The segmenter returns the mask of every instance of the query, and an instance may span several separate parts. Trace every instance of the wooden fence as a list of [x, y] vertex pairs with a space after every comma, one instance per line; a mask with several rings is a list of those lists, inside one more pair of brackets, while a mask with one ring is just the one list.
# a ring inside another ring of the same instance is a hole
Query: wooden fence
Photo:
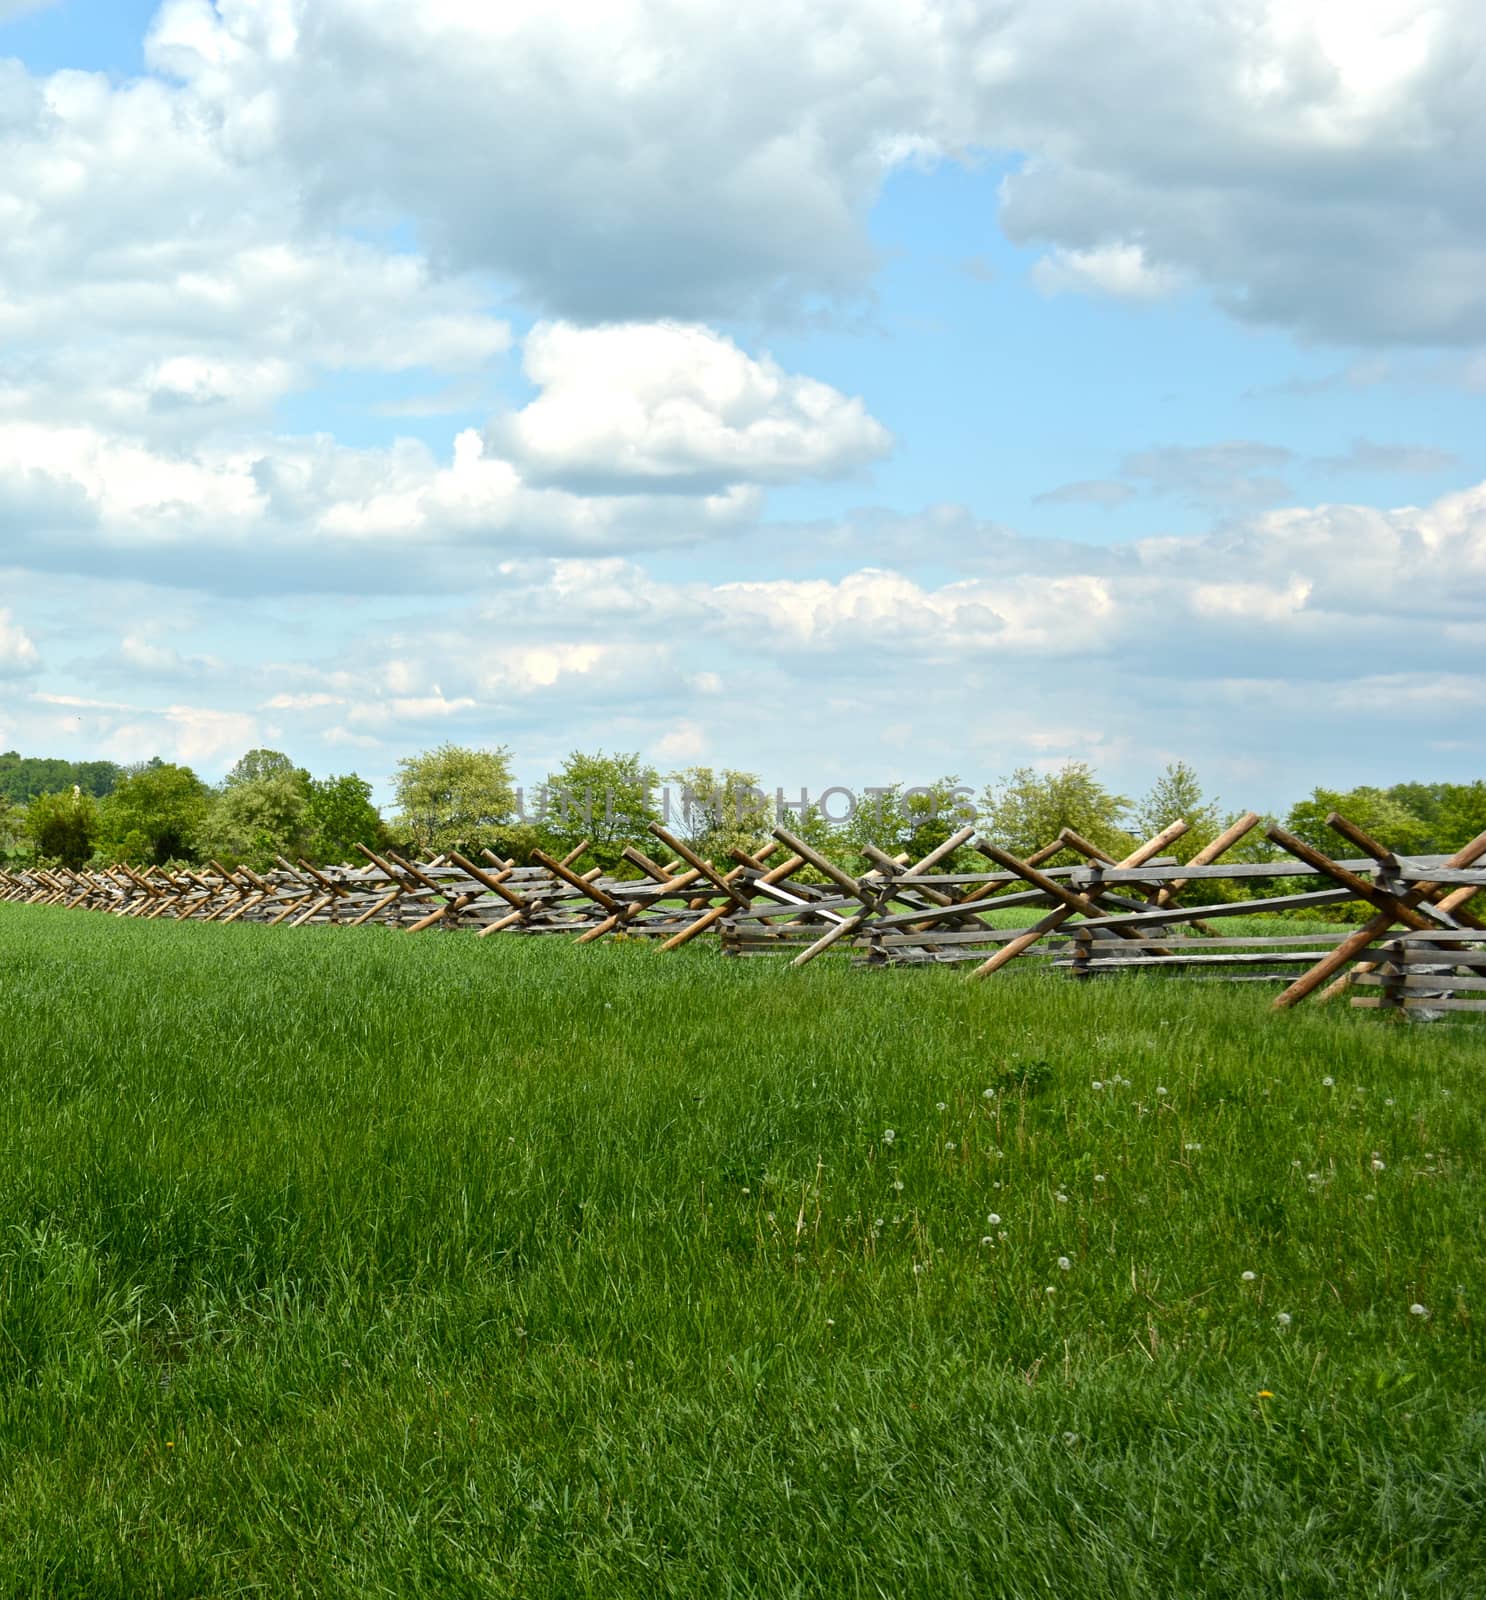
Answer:
[[[410, 932], [466, 930], [478, 936], [558, 934], [586, 944], [608, 937], [643, 937], [671, 951], [710, 933], [729, 957], [787, 953], [798, 967], [839, 943], [864, 967], [965, 963], [976, 980], [1028, 960], [1083, 981], [1131, 971], [1178, 971], [1195, 977], [1284, 983], [1276, 1007], [1338, 994], [1356, 982], [1382, 991], [1354, 1002], [1405, 1014], [1443, 1009], [1486, 1009], [1486, 927], [1471, 913], [1471, 900], [1486, 889], [1486, 832], [1450, 856], [1399, 856], [1336, 813], [1327, 822], [1359, 854], [1337, 860], [1274, 825], [1265, 831], [1280, 853], [1260, 863], [1224, 860], [1261, 822], [1248, 812], [1184, 864], [1167, 853], [1188, 827], [1178, 820], [1117, 861], [1070, 829], [1024, 860], [963, 828], [918, 862], [869, 848], [867, 869], [851, 873], [782, 826], [755, 851], [734, 850], [731, 864], [718, 866], [657, 824], [652, 829], [666, 860], [627, 849], [631, 878], [576, 870], [587, 843], [560, 860], [536, 850], [524, 866], [485, 853], [478, 862], [455, 850], [422, 862], [360, 846], [361, 863], [322, 868], [281, 858], [271, 873], [210, 863], [203, 868], [0, 869], [0, 899], [134, 917], [259, 922], [293, 927], [382, 925]], [[1275, 926], [1274, 920], [1360, 902], [1372, 915], [1354, 928]], [[938, 870], [967, 849], [989, 864], [971, 872]]]

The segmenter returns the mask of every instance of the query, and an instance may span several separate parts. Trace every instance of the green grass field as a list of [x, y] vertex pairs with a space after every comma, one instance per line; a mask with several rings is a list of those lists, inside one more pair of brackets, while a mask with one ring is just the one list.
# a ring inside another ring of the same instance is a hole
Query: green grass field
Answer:
[[825, 959], [805, 971], [641, 945], [163, 924], [0, 905], [0, 1594], [48, 1596], [1079, 1596], [1472, 1596], [1486, 1593], [1482, 1027], [1397, 1025], [1344, 1007], [1271, 1016], [1268, 989], [1150, 977], [1080, 985], [1017, 970], [976, 987], [945, 971], [855, 972]]

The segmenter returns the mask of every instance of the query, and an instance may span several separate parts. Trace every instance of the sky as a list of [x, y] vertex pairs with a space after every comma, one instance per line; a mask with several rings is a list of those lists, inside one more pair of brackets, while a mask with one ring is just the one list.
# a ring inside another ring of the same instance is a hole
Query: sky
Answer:
[[0, 0], [0, 746], [33, 755], [181, 760], [214, 781], [249, 747], [280, 748], [321, 776], [355, 770], [388, 802], [399, 758], [444, 742], [510, 748], [518, 778], [536, 785], [573, 750], [637, 751], [661, 772], [697, 763], [746, 769], [790, 793], [954, 776], [967, 785], [1086, 760], [1118, 791], [1138, 795], [1180, 758], [1231, 808], [1281, 809], [1313, 787], [1482, 777], [1486, 621], [1486, 11], [1474, 0], [1125, 0], [790, 0], [502, 0]]

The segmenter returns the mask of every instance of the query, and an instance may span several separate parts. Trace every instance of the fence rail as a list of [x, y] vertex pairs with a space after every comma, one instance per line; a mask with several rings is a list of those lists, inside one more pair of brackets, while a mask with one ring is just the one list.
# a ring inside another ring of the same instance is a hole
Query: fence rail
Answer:
[[[438, 929], [488, 935], [562, 935], [587, 944], [609, 937], [644, 937], [671, 951], [709, 933], [728, 957], [788, 954], [797, 967], [839, 944], [864, 968], [965, 963], [976, 980], [1028, 960], [1083, 981], [1127, 971], [1179, 971], [1195, 977], [1285, 983], [1275, 1007], [1337, 995], [1355, 983], [1382, 990], [1353, 1002], [1406, 1015], [1450, 1009], [1486, 1011], [1486, 928], [1470, 907], [1486, 889], [1486, 832], [1450, 856], [1399, 856], [1335, 812], [1327, 822], [1359, 855], [1336, 859], [1274, 825], [1265, 832], [1282, 853], [1264, 863], [1223, 860], [1261, 822], [1248, 812], [1184, 864], [1168, 852], [1188, 827], [1175, 821], [1118, 861], [1070, 829], [1023, 860], [964, 827], [917, 862], [868, 847], [866, 870], [851, 872], [781, 826], [755, 851], [733, 850], [730, 864], [713, 863], [658, 825], [653, 828], [664, 862], [632, 847], [624, 852], [636, 878], [576, 870], [588, 842], [558, 860], [537, 850], [528, 864], [452, 851], [421, 862], [360, 846], [361, 863], [324, 867], [282, 858], [269, 873], [211, 863], [198, 868], [0, 869], [0, 900], [139, 918], [262, 923], [292, 927], [381, 925], [415, 933]], [[1231, 918], [1274, 918], [1360, 901], [1374, 913], [1355, 929], [1257, 934], [1232, 927]], [[938, 870], [967, 849], [990, 863], [980, 871]], [[1268, 892], [1242, 900], [1231, 895], [1260, 886]], [[1074, 864], [1049, 865], [1071, 852]]]

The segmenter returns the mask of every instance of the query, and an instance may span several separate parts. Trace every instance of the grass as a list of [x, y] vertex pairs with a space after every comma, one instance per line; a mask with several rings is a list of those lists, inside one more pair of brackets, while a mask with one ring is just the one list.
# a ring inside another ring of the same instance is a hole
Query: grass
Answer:
[[1140, 977], [1082, 986], [1016, 970], [975, 987], [944, 971], [858, 973], [826, 960], [805, 971], [641, 945], [162, 924], [0, 905], [0, 1596], [1051, 1596], [1469, 1596], [1486, 1570], [1486, 1386], [1482, 1380], [1482, 1028], [1404, 1026], [1339, 1007], [1271, 1017], [1264, 989]]

